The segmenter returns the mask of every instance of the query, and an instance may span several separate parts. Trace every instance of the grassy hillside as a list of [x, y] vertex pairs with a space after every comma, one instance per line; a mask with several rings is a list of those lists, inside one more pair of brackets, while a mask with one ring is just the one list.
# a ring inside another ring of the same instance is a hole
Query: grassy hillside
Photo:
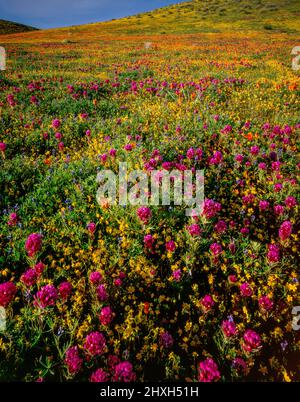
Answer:
[[21, 24], [14, 22], [4, 20], [0, 19], [0, 35], [7, 34], [12, 34], [25, 32], [37, 30], [37, 28]]
[[[24, 41], [45, 42], [43, 41], [63, 40], [67, 42], [78, 41], [107, 36], [134, 35], [212, 33], [230, 32], [234, 31], [243, 32], [253, 31], [271, 33], [283, 33], [295, 35], [299, 35], [299, 0], [254, 0], [250, 2], [245, 0], [193, 0], [125, 18], [103, 22], [64, 28], [46, 30], [25, 34]], [[2, 37], [2, 41], [15, 41], [15, 35], [6, 38]]]

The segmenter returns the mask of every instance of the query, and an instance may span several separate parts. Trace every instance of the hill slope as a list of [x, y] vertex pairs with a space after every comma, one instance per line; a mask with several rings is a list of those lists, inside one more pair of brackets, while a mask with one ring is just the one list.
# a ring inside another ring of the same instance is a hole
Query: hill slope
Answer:
[[[252, 0], [250, 5], [248, 0], [192, 0], [182, 3], [176, 4], [140, 14], [116, 20], [62, 28], [45, 30], [27, 33], [23, 37], [24, 41], [48, 41], [63, 40], [78, 41], [106, 36], [169, 34], [210, 33], [241, 31], [246, 32], [265, 32], [284, 33], [298, 35], [300, 31], [298, 22], [300, 17], [299, 0]], [[6, 41], [14, 41], [15, 36], [9, 36]], [[5, 41], [4, 37], [0, 38]]]
[[20, 33], [37, 30], [37, 28], [25, 25], [10, 21], [0, 19], [0, 35], [7, 34], [11, 34]]

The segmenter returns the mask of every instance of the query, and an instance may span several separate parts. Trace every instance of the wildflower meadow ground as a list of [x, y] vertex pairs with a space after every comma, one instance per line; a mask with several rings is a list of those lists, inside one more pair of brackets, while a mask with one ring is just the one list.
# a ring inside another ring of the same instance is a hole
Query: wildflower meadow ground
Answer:
[[[299, 264], [299, 201], [297, 176], [299, 169], [298, 147], [300, 127], [299, 72], [292, 68], [292, 49], [300, 43], [292, 30], [231, 30], [226, 22], [215, 32], [174, 31], [141, 33], [129, 30], [113, 32], [113, 24], [78, 27], [1, 36], [1, 44], [6, 50], [6, 70], [0, 72], [0, 224], [0, 379], [28, 381], [236, 381], [299, 381]], [[163, 172], [204, 170], [204, 203], [202, 213], [186, 217], [184, 205], [123, 205], [97, 202], [97, 173], [107, 169], [117, 174], [120, 161], [149, 175], [154, 169]]]

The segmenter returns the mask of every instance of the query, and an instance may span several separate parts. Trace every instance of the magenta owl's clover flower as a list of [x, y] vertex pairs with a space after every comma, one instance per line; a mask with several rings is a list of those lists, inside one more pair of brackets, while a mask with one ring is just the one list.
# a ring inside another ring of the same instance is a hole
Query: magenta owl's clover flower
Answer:
[[54, 129], [58, 129], [61, 125], [61, 123], [59, 119], [54, 119], [52, 122], [52, 126]]
[[198, 380], [201, 382], [214, 382], [219, 380], [221, 376], [217, 365], [212, 358], [207, 358], [207, 359], [199, 363], [198, 372], [199, 375]]
[[171, 334], [167, 331], [161, 333], [160, 338], [160, 343], [165, 349], [169, 349], [172, 348], [173, 344], [174, 344], [174, 340]]
[[97, 296], [100, 301], [106, 301], [108, 298], [108, 296], [105, 285], [102, 284], [98, 286], [96, 290]]
[[204, 202], [203, 206], [203, 210], [202, 214], [205, 218], [210, 219], [214, 217], [221, 209], [221, 204], [211, 199], [206, 199]]
[[16, 213], [12, 213], [9, 215], [9, 219], [8, 222], [7, 222], [9, 226], [14, 226], [16, 225], [18, 221], [18, 217]]
[[242, 345], [243, 349], [247, 352], [251, 352], [257, 349], [261, 346], [261, 338], [259, 334], [258, 334], [254, 331], [250, 329], [244, 333], [243, 338], [244, 341]]
[[5, 308], [6, 307], [11, 303], [14, 298], [16, 293], [17, 293], [17, 289], [14, 283], [12, 282], [5, 282], [1, 284], [0, 285], [0, 306]]
[[25, 286], [30, 287], [34, 286], [36, 284], [38, 277], [38, 275], [35, 269], [29, 269], [24, 273], [22, 274], [21, 279], [20, 277], [21, 282], [25, 284]]
[[34, 267], [35, 270], [38, 276], [40, 276], [42, 274], [46, 267], [45, 264], [41, 263], [43, 262], [38, 262]]
[[124, 150], [128, 151], [132, 151], [133, 147], [132, 144], [127, 144], [124, 146]]
[[29, 257], [33, 257], [40, 251], [42, 244], [42, 235], [39, 233], [33, 233], [29, 235], [25, 243], [25, 248]]
[[180, 269], [173, 271], [172, 276], [175, 281], [178, 282], [180, 281], [181, 277], [182, 274]]
[[259, 203], [259, 208], [261, 211], [265, 211], [269, 209], [270, 205], [270, 203], [269, 202], [265, 200], [261, 200]]
[[113, 381], [116, 382], [132, 382], [136, 380], [136, 375], [133, 370], [133, 367], [131, 363], [127, 361], [125, 361], [116, 365], [114, 369]]
[[258, 164], [258, 168], [261, 170], [266, 170], [267, 168], [267, 164], [265, 162], [261, 162]]
[[117, 280], [116, 278], [114, 282], [115, 286], [120, 287], [122, 285], [122, 281], [121, 278], [117, 278]]
[[275, 205], [274, 207], [274, 211], [275, 215], [280, 216], [284, 213], [284, 206], [280, 205]]
[[52, 285], [47, 285], [43, 287], [37, 292], [37, 293], [35, 297], [35, 305], [41, 308], [46, 308], [46, 307], [55, 305], [55, 303], [58, 297], [58, 293], [56, 288]]
[[219, 234], [223, 234], [227, 229], [227, 225], [225, 221], [221, 220], [220, 221], [219, 220], [215, 226], [214, 225], [214, 230]]
[[257, 146], [252, 146], [250, 149], [251, 154], [256, 156], [257, 155], [259, 154], [260, 150], [261, 149]]
[[297, 204], [297, 200], [292, 196], [288, 196], [285, 200], [285, 204], [287, 208], [291, 209], [294, 208]]
[[202, 231], [201, 230], [200, 226], [197, 224], [192, 224], [188, 226], [187, 225], [187, 230], [192, 237], [200, 236]]
[[154, 239], [152, 235], [150, 234], [144, 236], [144, 244], [146, 248], [151, 250], [153, 248], [155, 240]]
[[99, 320], [101, 324], [106, 326], [110, 324], [113, 319], [114, 315], [112, 309], [108, 306], [102, 308], [99, 316]]
[[187, 152], [186, 156], [187, 156], [188, 159], [193, 159], [195, 156], [195, 150], [192, 148], [190, 148]]
[[248, 369], [247, 366], [246, 361], [245, 363], [244, 359], [238, 357], [234, 359], [232, 363], [232, 368], [237, 371], [237, 372], [242, 374], [246, 374]]
[[267, 296], [261, 296], [258, 301], [259, 302], [259, 306], [263, 309], [261, 310], [269, 311], [273, 309], [274, 304], [272, 300]]
[[90, 282], [94, 285], [97, 285], [101, 283], [99, 282], [101, 282], [103, 278], [101, 273], [97, 271], [93, 271], [90, 275], [89, 278]]
[[102, 355], [106, 347], [106, 340], [103, 334], [97, 331], [96, 331], [87, 335], [85, 342], [84, 347], [87, 352], [93, 356], [97, 356]]
[[210, 249], [211, 253], [216, 257], [220, 255], [221, 254], [223, 250], [222, 251], [222, 247], [221, 245], [217, 243], [213, 243], [212, 245], [211, 243]]
[[201, 302], [202, 306], [203, 306], [205, 311], [207, 312], [208, 311], [213, 307], [215, 303], [213, 299], [210, 295], [206, 295], [202, 298]]
[[96, 224], [93, 222], [91, 222], [87, 224], [87, 229], [91, 235], [95, 235], [94, 234], [96, 230]]
[[290, 221], [284, 221], [280, 227], [279, 230], [278, 235], [279, 233], [279, 238], [283, 241], [287, 240], [291, 235], [292, 233], [292, 225]]
[[242, 163], [244, 159], [244, 156], [242, 154], [238, 154], [235, 156], [235, 160], [240, 163]]
[[79, 372], [81, 368], [83, 363], [83, 359], [81, 358], [80, 358], [78, 349], [77, 345], [72, 347], [68, 348], [65, 355], [65, 359], [64, 361], [68, 368], [69, 373], [71, 374], [75, 374]]
[[0, 142], [0, 150], [3, 154], [4, 153], [7, 147], [6, 143]]
[[60, 296], [63, 300], [67, 300], [72, 292], [73, 288], [72, 284], [70, 282], [66, 281], [60, 284], [58, 288]]
[[237, 334], [237, 330], [236, 326], [234, 322], [230, 320], [224, 320], [222, 323], [221, 327], [223, 332], [225, 336], [225, 337], [229, 338], [234, 336]]
[[174, 241], [172, 240], [171, 240], [167, 242], [165, 246], [167, 251], [170, 252], [174, 252], [176, 248], [176, 245]]
[[280, 249], [278, 245], [274, 244], [269, 244], [268, 246], [268, 250], [267, 257], [268, 261], [272, 263], [278, 262], [280, 259]]
[[97, 383], [108, 382], [109, 380], [109, 374], [102, 369], [100, 369], [102, 368], [98, 369], [93, 373], [92, 374], [90, 378], [90, 382]]
[[251, 286], [246, 282], [241, 285], [240, 286], [240, 291], [242, 296], [245, 297], [251, 297], [253, 293]]
[[280, 192], [282, 190], [283, 186], [281, 183], [276, 183], [274, 186], [274, 191], [276, 192]]
[[137, 214], [139, 218], [142, 222], [142, 223], [147, 224], [149, 221], [151, 217], [151, 212], [150, 208], [146, 207], [141, 207], [137, 209]]

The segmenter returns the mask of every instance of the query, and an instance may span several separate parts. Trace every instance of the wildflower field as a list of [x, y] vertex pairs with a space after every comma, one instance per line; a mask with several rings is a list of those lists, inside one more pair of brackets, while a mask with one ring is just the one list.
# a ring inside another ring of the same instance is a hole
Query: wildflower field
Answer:
[[[299, 31], [293, 18], [282, 16], [282, 30], [274, 28], [267, 18], [260, 28], [224, 19], [212, 29], [204, 20], [204, 29], [188, 30], [174, 18], [162, 33], [170, 7], [154, 14], [101, 24], [0, 36], [0, 43], [7, 52], [7, 66], [0, 78], [0, 305], [6, 317], [5, 326], [0, 333], [0, 380], [43, 381], [168, 381], [300, 381], [299, 330], [293, 328], [293, 308], [299, 305], [299, 224], [297, 220], [299, 205], [297, 174], [299, 170], [300, 92], [299, 72], [292, 69], [292, 49], [299, 44]], [[132, 169], [169, 171], [173, 170], [203, 169], [205, 176], [205, 201], [202, 214], [187, 218], [184, 206], [114, 205], [96, 202], [97, 173], [106, 168], [118, 173], [119, 162], [126, 162]], [[156, 31], [150, 23], [153, 18], [162, 29]]]

